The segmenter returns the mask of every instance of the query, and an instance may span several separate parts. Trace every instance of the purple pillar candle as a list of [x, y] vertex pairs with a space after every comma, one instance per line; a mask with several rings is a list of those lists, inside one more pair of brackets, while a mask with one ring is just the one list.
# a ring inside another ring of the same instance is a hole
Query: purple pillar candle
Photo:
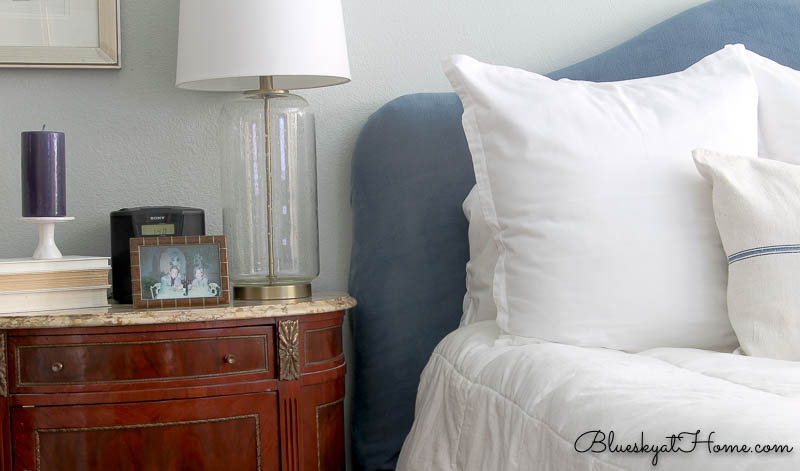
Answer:
[[22, 217], [66, 217], [65, 136], [63, 132], [42, 131], [23, 132], [21, 136], [21, 183]]

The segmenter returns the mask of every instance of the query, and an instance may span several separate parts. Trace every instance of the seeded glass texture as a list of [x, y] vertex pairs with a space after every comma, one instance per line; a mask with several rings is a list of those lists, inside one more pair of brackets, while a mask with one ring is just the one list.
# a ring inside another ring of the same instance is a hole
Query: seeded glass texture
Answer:
[[272, 240], [274, 276], [270, 276], [268, 222], [268, 190], [267, 141], [265, 121], [266, 99], [264, 95], [246, 95], [225, 105], [221, 115], [220, 140], [222, 147], [221, 177], [224, 232], [227, 238], [230, 280], [237, 286], [252, 286], [291, 284], [311, 281], [319, 275], [318, 234], [314, 116], [307, 102], [298, 95], [271, 95], [268, 106], [269, 139], [271, 166], [273, 235]]

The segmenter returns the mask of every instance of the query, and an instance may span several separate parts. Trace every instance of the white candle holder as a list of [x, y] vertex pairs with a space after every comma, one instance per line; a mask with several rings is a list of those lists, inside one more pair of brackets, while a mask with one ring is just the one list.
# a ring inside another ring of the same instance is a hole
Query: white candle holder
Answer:
[[55, 242], [54, 232], [56, 223], [63, 222], [73, 221], [75, 217], [22, 217], [23, 221], [39, 225], [39, 241], [33, 255], [33, 259], [44, 260], [61, 259], [62, 255]]

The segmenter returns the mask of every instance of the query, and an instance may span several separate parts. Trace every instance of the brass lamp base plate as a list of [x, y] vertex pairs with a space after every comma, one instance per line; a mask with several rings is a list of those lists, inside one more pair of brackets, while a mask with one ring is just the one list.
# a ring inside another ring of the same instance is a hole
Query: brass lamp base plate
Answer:
[[303, 298], [311, 296], [311, 283], [302, 283], [304, 284], [280, 285], [254, 286], [234, 286], [233, 294], [235, 300], [275, 300]]

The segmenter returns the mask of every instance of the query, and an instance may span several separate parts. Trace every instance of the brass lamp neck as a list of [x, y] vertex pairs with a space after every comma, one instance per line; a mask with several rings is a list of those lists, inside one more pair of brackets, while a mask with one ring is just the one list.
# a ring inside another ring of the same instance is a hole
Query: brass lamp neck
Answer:
[[273, 81], [273, 76], [259, 76], [259, 89], [243, 92], [247, 95], [288, 95], [290, 91], [283, 89], [278, 89], [274, 88]]

